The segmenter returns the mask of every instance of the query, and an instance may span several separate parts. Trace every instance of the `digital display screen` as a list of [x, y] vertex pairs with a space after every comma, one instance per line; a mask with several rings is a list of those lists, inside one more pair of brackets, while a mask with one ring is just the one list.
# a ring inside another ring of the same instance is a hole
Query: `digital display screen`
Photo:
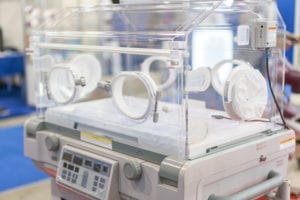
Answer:
[[90, 160], [85, 160], [85, 166], [92, 167], [92, 161]]
[[70, 164], [68, 165], [68, 169], [73, 171], [74, 170], [74, 166]]
[[75, 156], [74, 155], [73, 163], [77, 165], [81, 166], [83, 162], [83, 159], [81, 157]]
[[72, 160], [72, 154], [65, 152], [64, 151], [62, 159], [66, 161], [67, 161], [71, 162]]
[[101, 168], [101, 164], [97, 163], [95, 163], [94, 166], [94, 171], [96, 172], [100, 172]]
[[105, 174], [109, 175], [109, 167], [107, 166], [103, 166], [102, 170]]

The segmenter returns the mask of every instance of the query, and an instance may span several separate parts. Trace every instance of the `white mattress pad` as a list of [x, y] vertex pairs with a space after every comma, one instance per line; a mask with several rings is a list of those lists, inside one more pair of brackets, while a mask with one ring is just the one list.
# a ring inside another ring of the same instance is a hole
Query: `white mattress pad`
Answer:
[[[181, 105], [162, 102], [159, 103], [159, 122], [153, 123], [151, 116], [145, 121], [137, 121], [129, 119], [117, 110], [113, 103], [111, 98], [98, 100], [48, 108], [45, 117], [46, 121], [69, 128], [73, 128], [75, 123], [78, 130], [83, 131], [91, 132], [96, 135], [103, 136], [109, 138], [151, 151], [168, 155], [177, 155], [185, 149], [187, 158], [192, 159], [200, 156], [206, 153], [207, 149], [218, 146], [250, 136], [266, 130], [270, 128], [270, 122], [258, 122], [260, 121], [246, 122], [236, 121], [224, 118], [218, 120], [211, 115], [216, 115], [227, 116], [223, 111], [210, 110], [200, 106], [189, 106], [188, 123], [193, 125], [189, 127], [188, 143], [185, 139], [186, 131], [183, 110]], [[138, 107], [138, 105], [144, 103], [142, 99], [133, 99], [134, 104]], [[167, 107], [168, 112], [161, 111]]]

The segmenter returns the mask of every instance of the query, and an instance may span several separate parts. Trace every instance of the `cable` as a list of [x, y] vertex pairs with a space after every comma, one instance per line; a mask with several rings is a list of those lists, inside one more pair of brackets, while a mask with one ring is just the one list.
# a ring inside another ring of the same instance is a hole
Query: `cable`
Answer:
[[271, 81], [269, 70], [269, 48], [266, 48], [265, 50], [266, 58], [265, 56], [266, 60], [266, 64], [267, 74], [268, 82], [272, 96], [273, 99], [276, 105], [276, 107], [280, 115], [281, 119], [283, 123], [282, 125], [286, 128], [288, 128], [286, 124], [285, 120], [282, 113], [277, 100], [274, 93], [272, 86]]

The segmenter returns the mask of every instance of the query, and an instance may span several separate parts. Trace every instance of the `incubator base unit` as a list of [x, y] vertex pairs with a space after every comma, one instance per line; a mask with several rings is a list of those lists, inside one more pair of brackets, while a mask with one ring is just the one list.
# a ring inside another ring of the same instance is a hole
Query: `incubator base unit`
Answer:
[[178, 200], [193, 200], [244, 199], [254, 199], [277, 191], [276, 199], [289, 200], [289, 187], [285, 179], [289, 154], [294, 151], [294, 135], [293, 131], [285, 129], [267, 133], [262, 133], [240, 141], [229, 147], [217, 147], [199, 158], [190, 160], [182, 160], [147, 151], [128, 145], [112, 141], [104, 141], [106, 139], [98, 137], [98, 140], [112, 143], [112, 149], [105, 148], [79, 140], [80, 133], [76, 130], [63, 127], [35, 119], [31, 119], [27, 122], [24, 135], [25, 147], [25, 155], [30, 157], [39, 169], [47, 173], [51, 178], [53, 199], [77, 200], [82, 199], [117, 200], [122, 199], [159, 200], [167, 199]]
[[295, 140], [294, 132], [288, 129], [281, 115], [282, 105], [284, 65], [282, 61], [284, 48], [278, 44], [285, 41], [285, 26], [272, 0], [254, 1], [195, 0], [189, 1], [167, 1], [152, 3], [78, 7], [67, 8], [56, 14], [54, 18], [32, 33], [30, 50], [37, 79], [36, 86], [37, 117], [27, 121], [24, 138], [25, 155], [31, 158], [37, 166], [51, 177], [53, 199], [68, 200], [94, 199], [101, 200], [239, 200], [254, 199], [268, 194], [269, 198], [284, 200], [288, 199], [289, 187], [285, 180], [289, 153], [294, 152]]

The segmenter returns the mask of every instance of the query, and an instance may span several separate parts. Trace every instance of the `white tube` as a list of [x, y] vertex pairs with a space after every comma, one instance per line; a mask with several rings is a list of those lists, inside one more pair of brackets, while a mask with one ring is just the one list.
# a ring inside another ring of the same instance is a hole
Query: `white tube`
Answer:
[[170, 56], [171, 52], [170, 50], [162, 49], [157, 49], [137, 48], [121, 47], [105, 46], [85, 45], [64, 44], [60, 43], [54, 43], [56, 44], [50, 43], [37, 43], [36, 46], [37, 48], [52, 49], [66, 50], [87, 51], [100, 52], [121, 53], [127, 54], [142, 55], [147, 55], [166, 56]]

